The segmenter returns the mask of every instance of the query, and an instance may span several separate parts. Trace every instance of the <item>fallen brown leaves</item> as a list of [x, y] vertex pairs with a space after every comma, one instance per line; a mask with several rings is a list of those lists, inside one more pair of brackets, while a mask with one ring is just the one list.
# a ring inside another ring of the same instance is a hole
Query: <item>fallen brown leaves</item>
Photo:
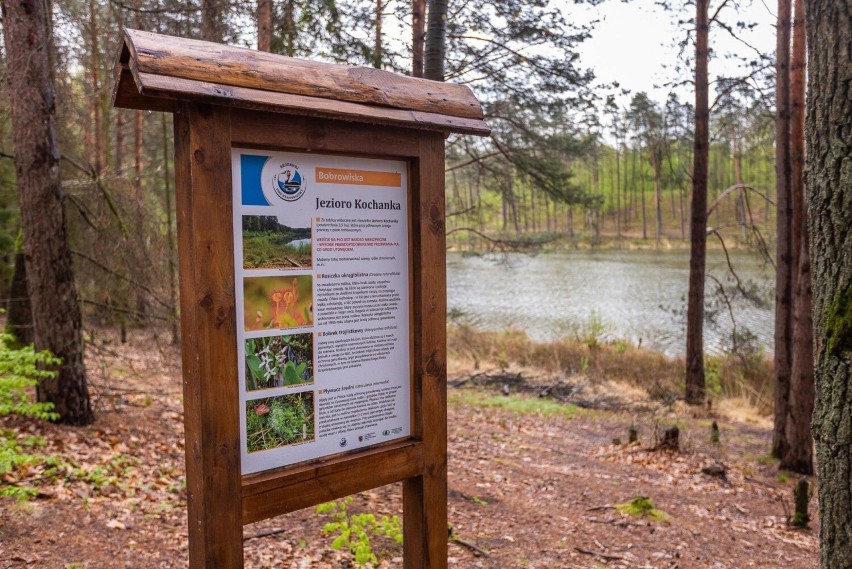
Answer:
[[[791, 531], [786, 526], [781, 498], [791, 492], [791, 484], [778, 481], [774, 467], [753, 459], [767, 452], [769, 431], [754, 426], [722, 423], [722, 445], [705, 443], [710, 431], [702, 419], [678, 418], [686, 450], [678, 454], [651, 452], [641, 445], [652, 446], [656, 417], [590, 410], [569, 416], [485, 405], [480, 391], [463, 391], [464, 397], [452, 396], [449, 412], [449, 514], [455, 540], [449, 545], [451, 568], [570, 568], [620, 567], [643, 568], [817, 568], [817, 531]], [[102, 334], [87, 359], [99, 418], [93, 427], [70, 428], [35, 422], [5, 421], [5, 427], [46, 438], [42, 453], [58, 456], [78, 470], [41, 483], [42, 497], [20, 505], [8, 498], [0, 502], [0, 567], [185, 568], [187, 552], [181, 387], [177, 351], [140, 332], [127, 347], [105, 342]], [[321, 527], [329, 520], [310, 509], [245, 527], [247, 568], [337, 569], [354, 566], [349, 555], [333, 550]], [[400, 489], [395, 485], [357, 495], [352, 511], [392, 515], [401, 513]], [[669, 516], [667, 523], [624, 515], [609, 506], [644, 495]], [[381, 569], [402, 567], [401, 549], [390, 547], [380, 553]], [[614, 437], [624, 438], [631, 423], [639, 427], [640, 445], [610, 445]], [[701, 473], [702, 467], [724, 463], [727, 480]], [[17, 480], [39, 478], [45, 472], [15, 472]]]

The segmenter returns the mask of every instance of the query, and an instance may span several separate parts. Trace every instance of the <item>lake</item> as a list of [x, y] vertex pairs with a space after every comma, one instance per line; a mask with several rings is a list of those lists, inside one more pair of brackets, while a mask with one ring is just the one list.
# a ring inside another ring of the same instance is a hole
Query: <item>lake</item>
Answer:
[[[621, 339], [674, 356], [685, 352], [685, 318], [689, 251], [651, 251], [585, 250], [556, 253], [467, 256], [457, 253], [448, 253], [448, 307], [462, 311], [469, 321], [483, 329], [499, 330], [511, 327], [523, 330], [534, 339], [544, 341], [576, 334], [591, 327], [602, 328], [603, 339]], [[738, 330], [746, 329], [755, 335], [754, 343], [771, 354], [774, 334], [774, 269], [752, 253], [733, 251], [732, 264], [742, 280], [755, 286], [765, 305], [757, 306], [742, 298], [732, 298], [732, 304]], [[732, 325], [728, 309], [716, 293], [717, 285], [708, 277], [706, 290], [709, 312], [717, 314], [713, 322], [705, 322], [705, 348], [708, 353], [719, 353], [730, 347]], [[721, 281], [729, 290], [733, 290], [723, 252], [708, 251], [707, 272]]]

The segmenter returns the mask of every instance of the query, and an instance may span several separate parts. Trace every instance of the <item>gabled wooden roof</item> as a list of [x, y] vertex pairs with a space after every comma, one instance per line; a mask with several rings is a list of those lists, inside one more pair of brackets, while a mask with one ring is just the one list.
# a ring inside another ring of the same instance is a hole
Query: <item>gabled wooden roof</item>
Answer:
[[125, 29], [115, 68], [114, 105], [123, 108], [172, 112], [179, 101], [191, 101], [284, 113], [439, 131], [481, 135], [490, 134], [478, 101], [467, 86], [415, 78], [373, 68], [351, 67], [309, 61], [237, 47], [134, 30]]

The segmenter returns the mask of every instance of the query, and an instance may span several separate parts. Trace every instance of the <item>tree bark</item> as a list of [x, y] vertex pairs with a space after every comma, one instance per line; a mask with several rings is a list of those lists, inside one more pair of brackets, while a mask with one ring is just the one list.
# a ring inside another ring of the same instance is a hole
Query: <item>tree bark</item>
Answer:
[[444, 74], [446, 43], [446, 22], [448, 6], [448, 0], [429, 0], [428, 21], [427, 25], [424, 67], [425, 65], [424, 77], [431, 80], [444, 81]]
[[790, 149], [788, 140], [790, 135], [790, 86], [789, 63], [791, 7], [790, 0], [778, 0], [776, 62], [776, 111], [775, 128], [776, 158], [775, 162], [777, 207], [776, 230], [776, 287], [774, 349], [774, 413], [775, 421], [771, 454], [779, 458], [785, 456], [787, 448], [785, 421], [789, 413], [788, 409], [792, 358], [792, 295], [794, 274], [792, 270], [793, 257], [791, 227], [792, 219], [792, 199], [790, 193]]
[[695, 74], [695, 126], [690, 234], [691, 243], [687, 314], [686, 367], [686, 402], [695, 405], [703, 404], [705, 400], [705, 381], [703, 331], [706, 254], [707, 196], [709, 136], [709, 104], [708, 83], [709, 27], [708, 14], [709, 0], [696, 0], [696, 51]]
[[425, 20], [426, 16], [426, 0], [413, 0], [412, 5], [412, 75], [415, 77], [423, 77], [424, 69]]
[[652, 164], [652, 172], [654, 180], [655, 202], [655, 236], [658, 247], [662, 238], [661, 198], [660, 167], [659, 161], [655, 159], [655, 160]]
[[171, 339], [172, 345], [178, 345], [180, 341], [177, 289], [178, 276], [175, 255], [176, 246], [173, 225], [173, 213], [171, 181], [172, 177], [169, 167], [169, 158], [172, 154], [169, 152], [168, 131], [164, 112], [161, 116], [163, 154], [163, 176], [167, 230], [169, 289], [169, 299], [171, 306]]
[[31, 308], [27, 289], [26, 266], [23, 252], [17, 252], [15, 256], [13, 276], [9, 292], [9, 297], [6, 308], [6, 331], [14, 335], [18, 344], [24, 346], [32, 344], [34, 340]]
[[105, 165], [105, 146], [103, 136], [103, 120], [101, 104], [99, 63], [100, 64], [97, 11], [95, 0], [89, 0], [88, 4], [89, 16], [89, 41], [90, 52], [89, 71], [91, 87], [90, 108], [93, 124], [93, 134], [92, 163], [95, 172], [100, 176]]
[[813, 432], [816, 444], [820, 518], [820, 554], [821, 568], [852, 568], [852, 386], [852, 238], [852, 101], [849, 97], [849, 87], [852, 83], [852, 25], [848, 0], [826, 0], [809, 3], [806, 12], [808, 55], [808, 88], [806, 130], [806, 177], [813, 280], [813, 309], [815, 340], [816, 411], [814, 415]]
[[813, 474], [812, 439], [810, 429], [814, 403], [813, 344], [810, 260], [808, 250], [808, 236], [805, 227], [807, 220], [807, 205], [805, 201], [804, 176], [805, 149], [804, 144], [804, 121], [806, 52], [804, 22], [804, 0], [795, 0], [795, 19], [793, 29], [793, 46], [791, 62], [791, 132], [790, 141], [791, 175], [790, 183], [794, 214], [794, 247], [798, 247], [792, 319], [792, 358], [787, 418], [785, 424], [786, 453], [781, 456], [780, 468], [808, 475]]
[[257, 49], [260, 51], [271, 52], [272, 25], [272, 0], [257, 0]]
[[295, 0], [286, 0], [285, 2], [283, 15], [284, 25], [283, 36], [284, 34], [284, 44], [285, 54], [290, 57], [295, 57], [295, 43], [297, 31], [295, 21]]
[[375, 19], [375, 42], [373, 56], [373, 67], [381, 70], [383, 57], [382, 38], [382, 27], [383, 13], [382, 15], [383, 4], [382, 0], [376, 0]]
[[49, 64], [48, 19], [45, 3], [39, 0], [1, 0], [10, 91], [16, 95], [11, 100], [13, 135], [28, 287], [33, 317], [35, 348], [49, 350], [62, 360], [55, 378], [42, 380], [37, 389], [38, 400], [53, 403], [61, 422], [78, 425], [91, 424], [93, 417], [86, 381], [81, 332], [81, 315], [74, 281], [60, 181], [59, 156], [55, 124], [55, 94]]
[[224, 15], [222, 9], [223, 0], [201, 0], [201, 39], [214, 42], [223, 42], [225, 33]]

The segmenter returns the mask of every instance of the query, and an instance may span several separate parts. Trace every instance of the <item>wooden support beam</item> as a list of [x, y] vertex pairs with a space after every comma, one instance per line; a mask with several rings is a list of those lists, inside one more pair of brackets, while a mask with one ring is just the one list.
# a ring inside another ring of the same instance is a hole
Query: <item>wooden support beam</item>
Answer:
[[245, 477], [243, 481], [243, 498], [242, 517], [244, 525], [253, 522], [330, 501], [373, 488], [401, 481], [418, 475], [423, 469], [423, 444], [417, 441], [408, 440], [360, 451], [356, 454], [323, 460], [318, 464], [308, 464], [286, 469], [283, 476], [281, 470], [273, 470]]
[[230, 124], [230, 112], [196, 104], [182, 104], [175, 114], [175, 159], [178, 214], [178, 235], [185, 418], [185, 444], [191, 569], [216, 568], [239, 569], [243, 567], [241, 508], [239, 403], [237, 371], [233, 238], [230, 231], [222, 231], [232, 224]]
[[420, 155], [412, 169], [412, 209], [413, 257], [414, 321], [412, 333], [414, 337], [413, 435], [423, 441], [424, 463], [422, 475], [404, 481], [403, 496], [405, 537], [404, 544], [404, 569], [445, 569], [447, 564], [447, 404], [446, 347], [446, 259], [443, 137], [424, 134], [420, 135]]

